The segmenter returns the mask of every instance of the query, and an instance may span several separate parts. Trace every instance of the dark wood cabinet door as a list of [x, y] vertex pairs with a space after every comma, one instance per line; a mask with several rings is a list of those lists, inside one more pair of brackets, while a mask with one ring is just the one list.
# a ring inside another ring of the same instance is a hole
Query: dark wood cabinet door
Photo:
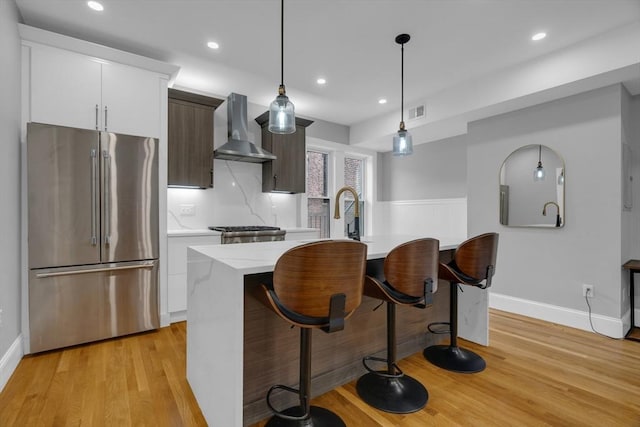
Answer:
[[302, 193], [306, 192], [305, 185], [306, 180], [305, 171], [306, 156], [305, 131], [303, 127], [295, 133], [291, 135], [275, 135], [271, 134], [271, 146], [267, 149], [277, 156], [277, 160], [272, 162], [272, 188], [268, 191], [279, 191], [295, 193]]
[[195, 186], [203, 188], [211, 186], [211, 173], [213, 162], [213, 108], [177, 100], [169, 99], [168, 142], [169, 147], [168, 158], [168, 185]]
[[214, 110], [223, 101], [217, 99], [170, 89], [168, 107], [168, 186], [187, 186], [205, 188], [213, 186], [213, 177], [214, 116]]
[[262, 148], [274, 154], [278, 159], [263, 163], [263, 192], [305, 193], [306, 189], [306, 127], [314, 122], [296, 117], [296, 132], [292, 134], [274, 134], [268, 131], [268, 112], [255, 119], [262, 127]]

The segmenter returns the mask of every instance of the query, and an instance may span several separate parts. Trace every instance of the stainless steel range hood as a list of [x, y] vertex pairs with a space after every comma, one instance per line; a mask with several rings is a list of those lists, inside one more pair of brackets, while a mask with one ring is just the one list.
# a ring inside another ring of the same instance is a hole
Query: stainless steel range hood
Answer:
[[214, 151], [214, 158], [218, 159], [257, 163], [261, 163], [266, 161], [275, 160], [277, 157], [271, 153], [257, 146], [248, 140], [247, 109], [247, 97], [236, 93], [231, 93], [227, 99], [228, 142], [223, 145]]

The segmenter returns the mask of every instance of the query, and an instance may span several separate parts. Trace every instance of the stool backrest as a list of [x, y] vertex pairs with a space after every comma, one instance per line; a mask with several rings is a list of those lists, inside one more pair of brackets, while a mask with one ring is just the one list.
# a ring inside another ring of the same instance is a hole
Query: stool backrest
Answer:
[[385, 280], [396, 290], [410, 296], [419, 297], [425, 296], [424, 281], [427, 279], [432, 279], [433, 283], [437, 283], [438, 277], [439, 255], [439, 240], [430, 238], [424, 238], [411, 241], [395, 247], [386, 257], [384, 263], [384, 272]]
[[454, 255], [454, 261], [458, 269], [464, 274], [478, 280], [490, 279], [495, 269], [498, 243], [498, 233], [486, 233], [469, 239], [462, 243], [457, 249]]
[[284, 253], [278, 260], [275, 267], [273, 277], [273, 288], [280, 302], [288, 309], [305, 316], [318, 317], [325, 317], [329, 315], [330, 299], [332, 295], [342, 293], [346, 295], [345, 314], [350, 313], [360, 305], [362, 296], [366, 266], [367, 245], [361, 242], [346, 240], [327, 240], [307, 244], [295, 247]]

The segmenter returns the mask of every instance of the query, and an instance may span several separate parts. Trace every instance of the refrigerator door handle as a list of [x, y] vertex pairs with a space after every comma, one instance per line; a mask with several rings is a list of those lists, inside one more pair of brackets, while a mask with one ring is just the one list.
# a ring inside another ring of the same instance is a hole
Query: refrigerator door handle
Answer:
[[109, 245], [111, 243], [110, 234], [110, 227], [111, 215], [110, 208], [111, 210], [110, 201], [111, 196], [110, 193], [110, 181], [111, 177], [110, 162], [110, 156], [107, 150], [103, 150], [104, 168], [104, 225], [105, 245]]
[[92, 269], [72, 270], [65, 271], [61, 272], [41, 273], [36, 274], [36, 278], [47, 278], [52, 277], [74, 275], [91, 273], [104, 272], [108, 272], [125, 270], [142, 269], [151, 269], [155, 266], [152, 262], [147, 264], [143, 264], [126, 266], [112, 267], [108, 267]]
[[97, 203], [98, 205], [96, 188], [97, 184], [97, 154], [96, 149], [91, 149], [90, 153], [91, 161], [91, 245], [96, 247], [97, 243]]

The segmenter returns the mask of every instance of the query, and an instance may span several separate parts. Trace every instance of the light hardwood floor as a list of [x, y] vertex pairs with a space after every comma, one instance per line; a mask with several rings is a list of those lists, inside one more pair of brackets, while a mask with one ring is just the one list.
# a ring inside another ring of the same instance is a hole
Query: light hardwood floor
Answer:
[[[486, 359], [488, 367], [484, 372], [470, 375], [451, 373], [432, 366], [418, 353], [400, 362], [402, 369], [422, 382], [429, 389], [430, 399], [424, 410], [408, 415], [389, 414], [370, 408], [358, 399], [353, 382], [313, 400], [313, 404], [330, 408], [341, 416], [349, 426], [626, 426], [640, 426], [640, 342], [607, 339], [598, 335], [498, 311], [491, 311], [490, 348], [463, 342], [464, 346], [478, 352]], [[25, 357], [0, 395], [0, 426], [206, 426], [185, 378], [185, 323], [179, 323], [157, 331]]]

